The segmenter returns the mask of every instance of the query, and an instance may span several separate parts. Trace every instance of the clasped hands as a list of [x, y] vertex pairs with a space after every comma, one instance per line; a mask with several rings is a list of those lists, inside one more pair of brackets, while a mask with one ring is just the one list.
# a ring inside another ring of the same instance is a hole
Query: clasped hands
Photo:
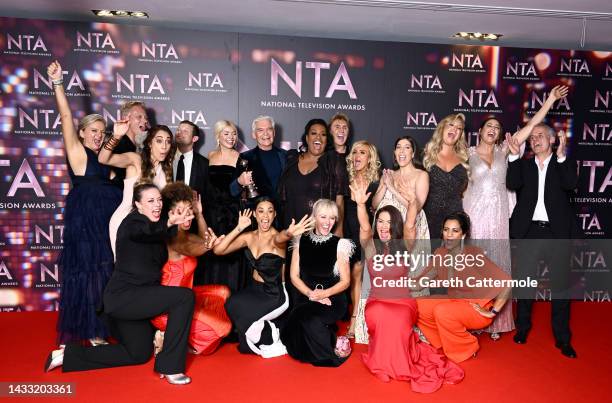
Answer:
[[330, 298], [325, 296], [325, 290], [321, 289], [316, 289], [308, 292], [307, 295], [310, 301], [318, 302], [325, 305], [331, 306], [332, 304]]

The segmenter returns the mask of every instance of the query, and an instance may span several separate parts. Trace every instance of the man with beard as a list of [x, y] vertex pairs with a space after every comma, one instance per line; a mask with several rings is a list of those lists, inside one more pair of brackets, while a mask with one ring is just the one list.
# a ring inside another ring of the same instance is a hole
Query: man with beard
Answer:
[[181, 181], [188, 185], [201, 196], [203, 201], [206, 195], [208, 175], [209, 163], [208, 159], [197, 152], [194, 151], [194, 146], [200, 138], [200, 130], [198, 126], [189, 120], [184, 120], [180, 122], [175, 135], [175, 139], [178, 149], [173, 162], [173, 177], [174, 181]]

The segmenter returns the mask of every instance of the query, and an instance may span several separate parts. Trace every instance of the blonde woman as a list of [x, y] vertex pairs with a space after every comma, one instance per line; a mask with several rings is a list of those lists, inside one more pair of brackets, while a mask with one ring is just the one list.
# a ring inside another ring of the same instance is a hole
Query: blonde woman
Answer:
[[452, 213], [463, 211], [462, 197], [468, 183], [469, 172], [468, 147], [464, 136], [465, 122], [465, 116], [460, 113], [448, 115], [439, 122], [430, 141], [425, 146], [423, 162], [424, 168], [429, 172], [429, 193], [424, 208], [428, 223], [431, 239], [440, 239], [444, 217]]
[[[380, 177], [380, 168], [381, 164], [376, 147], [368, 142], [362, 140], [354, 143], [349, 152], [346, 158], [349, 185], [362, 187], [366, 188], [368, 192], [374, 193], [378, 187], [378, 181]], [[358, 247], [351, 261], [351, 280], [350, 293], [353, 306], [350, 322], [347, 333], [347, 337], [354, 338], [356, 333], [355, 327], [359, 309], [363, 270], [363, 265], [361, 261], [361, 252]], [[354, 200], [347, 198], [345, 205], [344, 236], [352, 240], [357, 246], [359, 243], [359, 224], [357, 214], [357, 205]], [[371, 203], [368, 203], [367, 210], [371, 215]], [[364, 334], [364, 331], [360, 331], [359, 334]], [[361, 321], [362, 325], [366, 323]]]
[[[237, 225], [240, 207], [238, 198], [231, 195], [230, 190], [230, 185], [236, 175], [237, 163], [240, 154], [234, 149], [237, 143], [237, 127], [231, 121], [225, 120], [215, 122], [214, 129], [217, 147], [208, 154], [209, 162], [209, 180], [205, 206], [206, 221], [216, 234], [227, 234]], [[228, 286], [233, 293], [246, 286], [248, 278], [248, 271], [243, 263], [242, 253], [236, 252], [224, 256], [208, 255], [205, 261], [204, 284], [222, 284]]]

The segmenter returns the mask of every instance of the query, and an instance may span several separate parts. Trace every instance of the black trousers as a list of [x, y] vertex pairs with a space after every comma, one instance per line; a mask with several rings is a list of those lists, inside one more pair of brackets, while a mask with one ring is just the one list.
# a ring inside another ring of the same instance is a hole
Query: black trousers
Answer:
[[[568, 240], [556, 239], [549, 227], [545, 227], [532, 223], [525, 237], [528, 241], [520, 241], [516, 259], [518, 270], [512, 272], [519, 274], [513, 278], [523, 278], [527, 276], [537, 278], [537, 269], [540, 262], [544, 261], [549, 270], [548, 275], [550, 282], [551, 302], [552, 306], [551, 321], [553, 333], [556, 341], [564, 344], [570, 342], [571, 334], [569, 325], [570, 315], [570, 301], [567, 296], [570, 255], [570, 244]], [[515, 324], [519, 332], [529, 332], [532, 326], [531, 316], [534, 299], [534, 295], [530, 295], [523, 290], [514, 293], [517, 297], [517, 314]]]
[[79, 345], [67, 345], [64, 353], [63, 372], [88, 370], [146, 363], [150, 359], [153, 349], [154, 329], [149, 320], [163, 313], [168, 313], [168, 321], [164, 339], [163, 349], [156, 358], [155, 371], [161, 374], [169, 374], [184, 373], [188, 342], [194, 306], [194, 295], [192, 289], [181, 287], [157, 286], [131, 286], [120, 291], [105, 293], [105, 307], [112, 306], [111, 310], [106, 312], [110, 318], [113, 333], [120, 343], [93, 347], [86, 347]]

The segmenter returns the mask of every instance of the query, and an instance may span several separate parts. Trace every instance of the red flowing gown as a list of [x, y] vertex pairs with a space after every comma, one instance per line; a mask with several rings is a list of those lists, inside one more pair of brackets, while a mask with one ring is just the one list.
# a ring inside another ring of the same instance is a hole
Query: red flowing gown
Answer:
[[374, 271], [371, 259], [368, 266], [372, 287], [365, 309], [365, 315], [369, 336], [368, 352], [363, 354], [362, 358], [364, 363], [372, 373], [385, 382], [394, 379], [410, 382], [412, 391], [426, 393], [436, 392], [444, 383], [454, 384], [460, 382], [464, 376], [464, 371], [456, 364], [437, 352], [435, 348], [421, 341], [413, 329], [418, 317], [416, 299], [408, 297], [410, 290], [406, 287], [385, 287], [381, 280], [396, 280], [408, 277], [408, 270], [404, 267], [386, 267], [381, 271]]
[[[215, 351], [223, 337], [227, 336], [231, 329], [231, 322], [225, 311], [224, 304], [230, 294], [229, 288], [223, 285], [209, 285], [193, 287], [193, 277], [197, 262], [196, 257], [187, 256], [175, 261], [169, 260], [162, 269], [161, 284], [167, 286], [177, 286], [191, 288], [195, 295], [195, 306], [189, 339], [189, 343], [197, 354], [209, 354]], [[153, 325], [161, 331], [165, 331], [167, 323], [167, 314], [156, 317], [152, 321]]]

